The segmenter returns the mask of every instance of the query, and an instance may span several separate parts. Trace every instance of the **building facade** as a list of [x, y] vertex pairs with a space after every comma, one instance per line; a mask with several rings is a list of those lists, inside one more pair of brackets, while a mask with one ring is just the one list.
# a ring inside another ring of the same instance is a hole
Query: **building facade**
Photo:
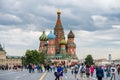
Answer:
[[6, 52], [1, 45], [0, 43], [0, 66], [6, 66], [7, 64], [8, 67], [12, 67], [14, 65], [22, 65], [22, 62], [21, 57], [17, 56], [6, 56]]
[[76, 52], [76, 45], [74, 41], [75, 36], [72, 30], [71, 29], [67, 36], [67, 40], [66, 40], [64, 32], [64, 27], [63, 29], [62, 23], [60, 17], [61, 13], [60, 10], [58, 10], [57, 15], [57, 19], [56, 24], [54, 28], [54, 32], [50, 31], [51, 32], [47, 35], [46, 35], [44, 30], [42, 34], [39, 38], [40, 42], [39, 49], [40, 52], [46, 53], [47, 58], [54, 60], [66, 60], [73, 59], [77, 59]]
[[0, 65], [5, 65], [6, 63], [6, 53], [4, 49], [2, 47], [0, 43]]

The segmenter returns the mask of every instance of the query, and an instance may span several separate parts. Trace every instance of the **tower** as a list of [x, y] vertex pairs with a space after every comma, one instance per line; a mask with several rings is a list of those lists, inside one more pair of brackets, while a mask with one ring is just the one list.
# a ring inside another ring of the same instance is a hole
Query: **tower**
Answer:
[[74, 43], [74, 39], [75, 35], [73, 33], [71, 29], [68, 35], [67, 48], [67, 53], [71, 55], [75, 55], [76, 49], [76, 44]]
[[46, 47], [45, 49], [47, 42], [48, 39], [45, 33], [45, 31], [43, 31], [43, 32], [39, 39], [40, 40], [39, 51], [41, 52], [45, 52], [45, 51]]
[[52, 32], [51, 30], [50, 32], [47, 37], [48, 37], [48, 41], [47, 54], [50, 55], [55, 55], [56, 51], [55, 50], [55, 39], [56, 37]]
[[56, 53], [60, 53], [60, 44], [59, 44], [62, 38], [63, 36], [64, 38], [64, 32], [61, 21], [60, 16], [61, 13], [59, 9], [57, 13], [58, 17], [57, 15], [57, 21], [54, 29], [54, 33], [56, 37], [55, 41], [56, 49]]
[[110, 53], [108, 58], [110, 62], [112, 59], [111, 54]]
[[1, 45], [0, 43], [0, 65], [5, 65], [6, 63], [6, 52]]

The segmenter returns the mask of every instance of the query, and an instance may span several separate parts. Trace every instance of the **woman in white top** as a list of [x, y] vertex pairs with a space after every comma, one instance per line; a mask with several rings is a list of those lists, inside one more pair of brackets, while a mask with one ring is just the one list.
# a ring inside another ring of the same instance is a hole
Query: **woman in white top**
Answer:
[[111, 73], [111, 79], [109, 80], [113, 80], [113, 76], [114, 78], [114, 80], [116, 80], [116, 78], [115, 74], [117, 70], [114, 64], [110, 69]]

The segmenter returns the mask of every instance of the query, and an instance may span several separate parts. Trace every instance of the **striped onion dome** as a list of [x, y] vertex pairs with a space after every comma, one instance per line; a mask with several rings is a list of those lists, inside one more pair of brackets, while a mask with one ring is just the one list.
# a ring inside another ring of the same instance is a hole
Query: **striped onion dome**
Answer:
[[47, 37], [48, 37], [48, 40], [51, 40], [56, 38], [56, 37], [52, 32], [51, 30], [50, 32]]
[[45, 31], [42, 32], [44, 33], [40, 36], [39, 40], [42, 41], [47, 41], [48, 39], [45, 33]]

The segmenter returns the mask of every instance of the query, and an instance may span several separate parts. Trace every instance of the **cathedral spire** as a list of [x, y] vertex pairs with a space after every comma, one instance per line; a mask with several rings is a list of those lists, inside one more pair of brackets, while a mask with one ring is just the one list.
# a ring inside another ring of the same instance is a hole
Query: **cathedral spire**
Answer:
[[57, 18], [56, 27], [62, 27], [62, 25], [60, 17], [61, 12], [59, 8], [57, 12], [58, 17]]

